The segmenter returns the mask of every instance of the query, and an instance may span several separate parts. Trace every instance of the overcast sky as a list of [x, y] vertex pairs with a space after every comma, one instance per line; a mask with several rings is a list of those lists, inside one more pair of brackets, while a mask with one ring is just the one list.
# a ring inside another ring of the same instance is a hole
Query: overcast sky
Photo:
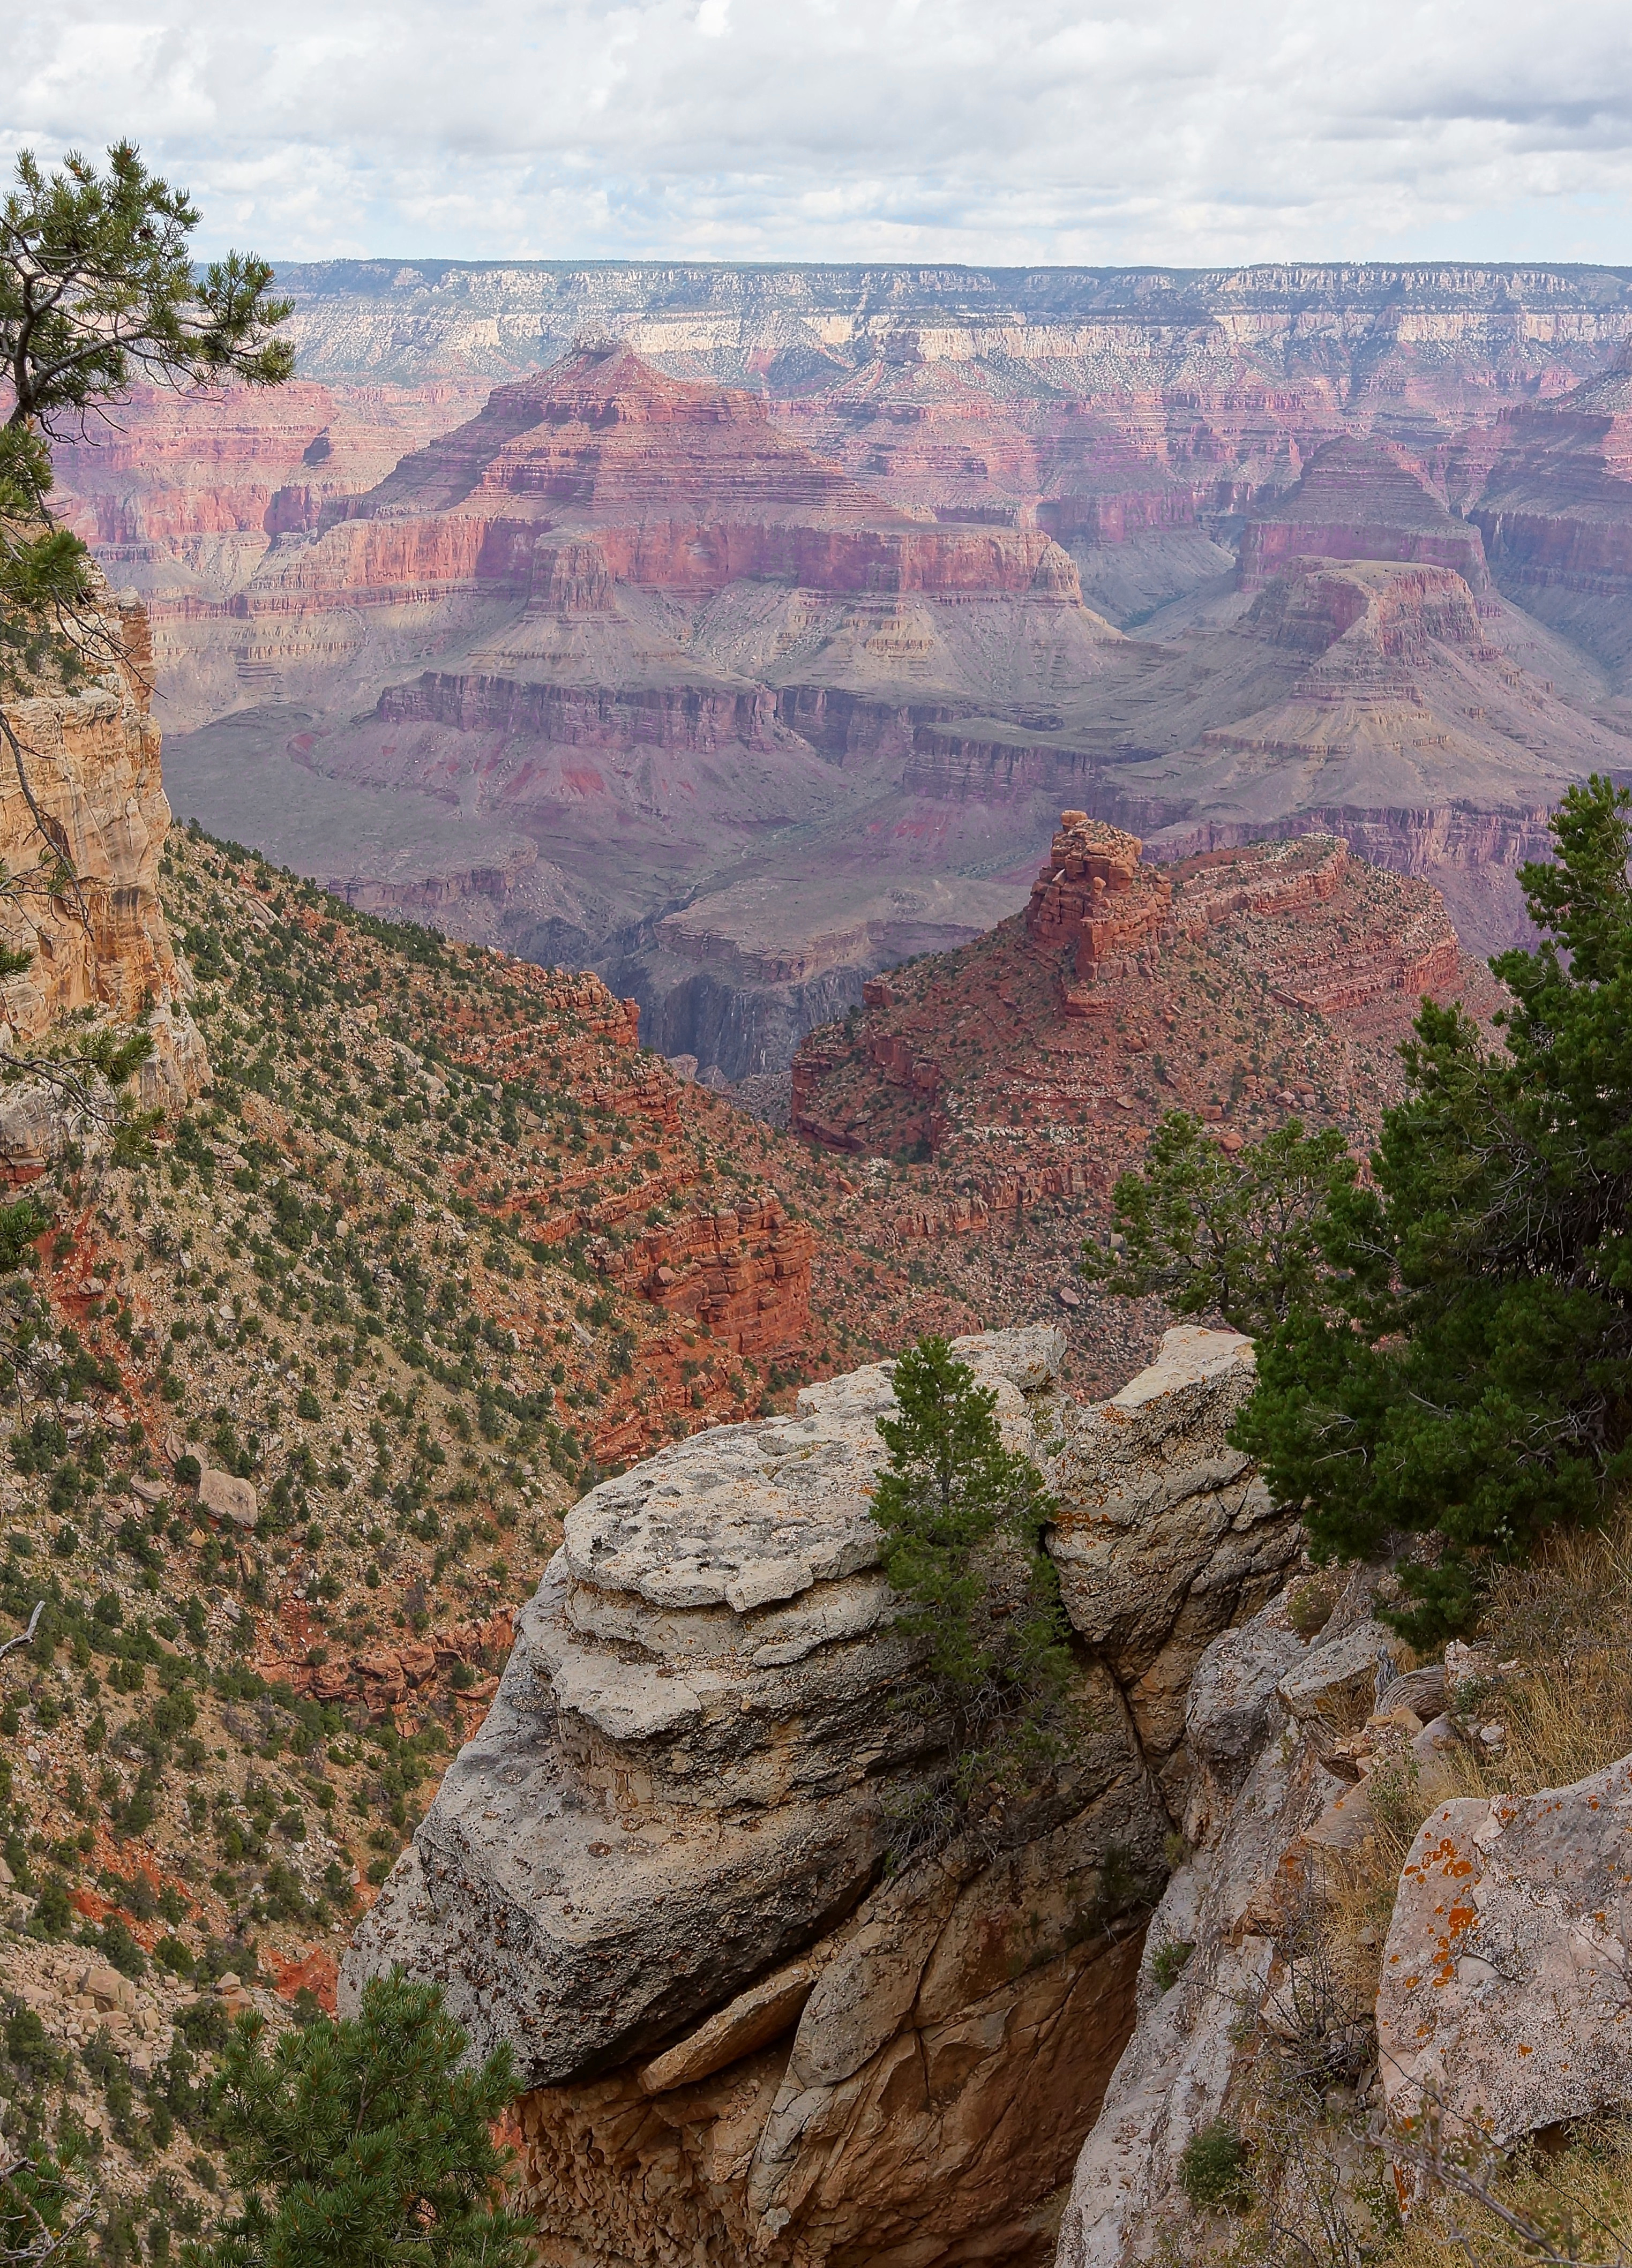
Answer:
[[248, 247], [273, 256], [399, 255], [1219, 263], [1294, 258], [1544, 259], [1632, 263], [1632, 50], [1627, 0], [1408, 5], [1402, 0], [1244, 0], [1188, 6], [1177, 0], [613, 0], [279, 1], [85, 0], [11, 1], [0, 143], [53, 156], [129, 133], [203, 205], [203, 248]]

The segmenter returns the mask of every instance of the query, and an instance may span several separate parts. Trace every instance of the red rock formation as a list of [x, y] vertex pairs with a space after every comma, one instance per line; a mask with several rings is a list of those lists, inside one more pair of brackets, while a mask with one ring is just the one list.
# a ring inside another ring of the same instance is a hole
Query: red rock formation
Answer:
[[1507, 413], [1484, 433], [1470, 437], [1460, 474], [1469, 492], [1468, 518], [1480, 527], [1502, 584], [1603, 659], [1621, 681], [1628, 656], [1623, 604], [1632, 587], [1632, 349], [1627, 350], [1610, 372], [1557, 400]]
[[1094, 984], [1102, 971], [1134, 954], [1162, 928], [1172, 895], [1169, 877], [1139, 865], [1142, 846], [1138, 838], [1075, 811], [1066, 811], [1052, 843], [1049, 859], [1034, 883], [1025, 917], [1026, 934], [1039, 955], [1054, 958], [1067, 945], [1073, 950], [1074, 976], [1083, 984]]
[[1257, 590], [1297, 558], [1391, 560], [1436, 565], [1453, 570], [1474, 592], [1485, 588], [1488, 579], [1479, 528], [1453, 519], [1444, 502], [1399, 449], [1373, 438], [1343, 436], [1315, 451], [1295, 489], [1257, 507], [1244, 530], [1240, 556], [1240, 587]]
[[772, 1359], [794, 1351], [809, 1333], [811, 1265], [816, 1241], [808, 1224], [792, 1220], [774, 1197], [690, 1215], [670, 1226], [650, 1231], [639, 1241], [632, 1275], [644, 1298], [671, 1314], [693, 1319], [736, 1355]]
[[[1156, 872], [1139, 864], [1140, 840], [1067, 812], [1027, 912], [969, 946], [915, 962], [872, 984], [859, 1019], [812, 1034], [794, 1060], [791, 1126], [825, 1149], [896, 1156], [926, 1143], [934, 1156], [917, 1197], [891, 1217], [897, 1238], [919, 1239], [1008, 1229], [1041, 1207], [1097, 1205], [1164, 1109], [1191, 1108], [1232, 1149], [1293, 1110], [1367, 1140], [1400, 1083], [1397, 1050], [1421, 992], [1463, 990], [1488, 1007], [1495, 989], [1462, 955], [1438, 894], [1363, 865], [1340, 839], [1309, 836], [1205, 854]], [[1091, 917], [1093, 879], [1106, 880], [1097, 900], [1129, 909], [1127, 923]], [[907, 1066], [934, 1064], [933, 1116]]]
[[[610, 580], [668, 589], [717, 590], [735, 580], [772, 578], [824, 592], [1018, 593], [1080, 603], [1075, 569], [1047, 535], [1034, 529], [942, 527], [891, 510], [839, 470], [775, 429], [760, 396], [671, 378], [626, 350], [587, 350], [521, 385], [498, 388], [476, 419], [407, 459], [372, 492], [335, 500], [323, 524], [366, 523], [361, 551], [322, 547], [327, 569], [346, 558], [345, 583], [379, 588], [417, 579], [402, 572], [393, 534], [416, 526], [425, 560], [444, 542], [449, 575], [550, 598], [561, 589], [560, 542], [540, 545], [538, 537], [565, 523], [578, 529], [567, 581], [601, 611]], [[469, 523], [469, 532], [428, 534], [452, 523]], [[273, 599], [251, 591], [245, 603], [259, 608]]]
[[[258, 556], [269, 536], [312, 529], [333, 496], [373, 487], [410, 447], [442, 431], [476, 392], [471, 381], [453, 379], [417, 387], [332, 387], [300, 380], [274, 390], [231, 387], [192, 395], [139, 387], [120, 409], [117, 430], [94, 429], [54, 450], [60, 493], [79, 530], [102, 548], [105, 563], [148, 577], [160, 589], [196, 585], [219, 593], [237, 579], [233, 563]], [[244, 555], [218, 540], [240, 536], [256, 539]]]

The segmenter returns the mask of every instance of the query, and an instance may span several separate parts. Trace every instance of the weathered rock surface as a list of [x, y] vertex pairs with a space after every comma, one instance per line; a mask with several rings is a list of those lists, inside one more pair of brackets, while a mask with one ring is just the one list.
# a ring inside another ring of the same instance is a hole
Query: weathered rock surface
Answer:
[[254, 1528], [258, 1516], [257, 1493], [252, 1483], [221, 1470], [207, 1467], [202, 1469], [198, 1484], [198, 1501], [206, 1513], [245, 1528]]
[[[151, 1034], [153, 1050], [137, 1075], [140, 1101], [147, 1108], [175, 1108], [207, 1083], [210, 1072], [203, 1042], [185, 1005], [188, 981], [178, 966], [159, 898], [159, 861], [171, 819], [160, 777], [160, 737], [150, 713], [151, 656], [144, 613], [132, 595], [107, 600], [101, 618], [106, 666], [79, 692], [49, 692], [7, 704], [31, 792], [52, 838], [48, 845], [9, 754], [0, 771], [0, 863], [25, 887], [0, 904], [0, 942], [33, 954], [30, 968], [0, 982], [0, 1049], [14, 1056], [47, 1051], [58, 1027], [70, 1017]], [[48, 1084], [31, 1083], [0, 1088], [0, 1167], [13, 1179], [41, 1172], [70, 1139], [95, 1147], [97, 1134]], [[42, 887], [59, 852], [78, 880], [78, 888], [53, 895]]]
[[1301, 1541], [1297, 1523], [1275, 1507], [1246, 1457], [1224, 1439], [1254, 1380], [1252, 1342], [1232, 1332], [1183, 1328], [1166, 1333], [1159, 1360], [1111, 1400], [1090, 1410], [1071, 1433], [1054, 1469], [1062, 1510], [1051, 1543], [1073, 1628], [1110, 1665], [1126, 1697], [1146, 1754], [1159, 1769], [1172, 1763], [1176, 1789], [1188, 1768], [1180, 1752], [1191, 1678], [1205, 1647], [1230, 1624], [1253, 1613], [1277, 1587]]
[[1632, 1759], [1624, 1759], [1570, 1786], [1524, 1798], [1460, 1799], [1440, 1805], [1422, 1825], [1406, 1863], [1385, 1949], [1376, 2014], [1384, 2088], [1391, 2122], [1409, 2132], [1436, 2102], [1445, 2139], [1483, 2139], [1499, 2148], [1532, 2132], [1632, 2101], [1632, 1991], [1626, 1952], [1632, 1928]]
[[[1164, 2229], [1186, 2213], [1178, 2169], [1186, 2144], [1219, 2116], [1241, 2062], [1243, 2021], [1287, 1975], [1279, 1942], [1300, 1914], [1309, 1845], [1340, 1784], [1318, 1762], [1333, 1736], [1330, 1722], [1291, 1717], [1281, 1693], [1290, 1677], [1309, 1690], [1348, 1690], [1354, 1652], [1373, 1646], [1368, 1609], [1372, 1571], [1362, 1570], [1346, 1587], [1328, 1623], [1312, 1641], [1301, 1640], [1289, 1621], [1290, 1593], [1281, 1594], [1249, 1622], [1219, 1633], [1203, 1653], [1189, 1686], [1185, 1734], [1193, 1771], [1183, 1824], [1191, 1852], [1171, 1876], [1147, 1932], [1138, 1984], [1139, 2019], [1077, 2163], [1059, 2239], [1058, 2268], [1125, 2268], [1150, 2257]], [[1364, 1717], [1376, 1686], [1351, 1698], [1352, 1717]]]
[[[883, 1874], [891, 1814], [936, 1756], [936, 1730], [895, 1705], [912, 1655], [897, 1633], [868, 1506], [890, 1382], [880, 1366], [803, 1391], [796, 1415], [702, 1434], [597, 1489], [569, 1514], [565, 1544], [527, 1609], [492, 1711], [457, 1762], [346, 1959], [341, 2005], [392, 1961], [437, 1975], [478, 2051], [512, 2040], [532, 2088], [521, 2107], [528, 2192], [555, 2268], [625, 2263], [1040, 2261], [1050, 2250], [1060, 2190], [1132, 2018], [1141, 1884], [1159, 1880], [1173, 1814], [1150, 1767], [1181, 1786], [1182, 1688], [1208, 1638], [1271, 1589], [1293, 1540], [1218, 1445], [1251, 1370], [1234, 1334], [1169, 1333], [1160, 1363], [1113, 1403], [1082, 1412], [1057, 1389], [1060, 1335], [1041, 1326], [957, 1343], [997, 1396], [1006, 1438], [1043, 1463], [1067, 1504], [1060, 1553], [1078, 1649], [1079, 1727], [1051, 1789], [995, 1859], [958, 1846]], [[1121, 1683], [1159, 1658], [1178, 1712]]]

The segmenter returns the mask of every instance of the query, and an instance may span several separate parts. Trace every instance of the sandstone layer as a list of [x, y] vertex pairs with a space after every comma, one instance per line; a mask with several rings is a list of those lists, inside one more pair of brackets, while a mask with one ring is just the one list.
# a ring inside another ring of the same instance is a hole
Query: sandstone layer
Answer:
[[[8, 1056], [44, 1057], [70, 1050], [69, 1024], [82, 1044], [92, 1027], [111, 1027], [121, 1039], [137, 1029], [150, 1035], [152, 1049], [136, 1077], [143, 1107], [173, 1110], [209, 1081], [207, 1052], [185, 1005], [187, 981], [176, 961], [159, 896], [159, 859], [171, 817], [161, 784], [160, 735], [150, 712], [151, 657], [144, 611], [132, 594], [107, 600], [96, 630], [103, 666], [77, 692], [44, 691], [6, 706], [18, 750], [0, 749], [0, 869], [11, 884], [0, 908], [0, 939], [33, 955], [27, 968], [0, 982], [0, 1046]], [[107, 1134], [48, 1080], [10, 1084], [0, 1095], [0, 1158], [12, 1179], [36, 1173], [72, 1138], [95, 1148]], [[55, 888], [59, 860], [72, 880]]]
[[[960, 1341], [959, 1351], [995, 1389], [1007, 1439], [1041, 1462], [1062, 1492], [1061, 1549], [1082, 1719], [1053, 1780], [993, 1856], [962, 1843], [885, 1873], [892, 1816], [936, 1756], [937, 1727], [897, 1705], [914, 1657], [897, 1631], [868, 1506], [890, 1381], [880, 1366], [802, 1391], [794, 1417], [704, 1434], [592, 1492], [568, 1516], [565, 1545], [519, 1623], [515, 1649], [482, 1732], [463, 1751], [346, 1960], [342, 2001], [391, 1962], [437, 1975], [478, 2050], [511, 2039], [531, 2088], [520, 2108], [526, 2183], [547, 2259], [565, 2268], [633, 2260], [790, 2263], [1046, 2259], [1058, 2191], [1126, 2032], [1141, 1913], [1186, 1777], [1169, 1710], [1146, 1705], [1160, 1683], [1184, 1678], [1213, 1635], [1274, 1590], [1297, 1536], [1218, 1445], [1249, 1373], [1247, 1345], [1230, 1334], [1170, 1333], [1161, 1365], [1110, 1404], [1082, 1413], [1058, 1391], [1059, 1335], [1040, 1328]], [[1119, 1601], [1124, 1552], [1144, 1537], [1136, 1631]]]

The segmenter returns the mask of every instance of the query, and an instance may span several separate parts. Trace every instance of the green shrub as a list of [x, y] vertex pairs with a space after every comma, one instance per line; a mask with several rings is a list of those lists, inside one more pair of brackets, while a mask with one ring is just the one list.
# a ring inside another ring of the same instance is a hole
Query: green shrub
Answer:
[[467, 2036], [442, 2008], [439, 1988], [411, 1983], [398, 1973], [366, 1984], [358, 2016], [336, 2021], [318, 2015], [263, 2048], [261, 2020], [240, 2019], [225, 2051], [213, 2104], [230, 2147], [243, 2203], [209, 2244], [185, 2247], [188, 2268], [233, 2268], [245, 2260], [299, 2261], [302, 2268], [354, 2268], [358, 2261], [414, 2260], [427, 2268], [521, 2268], [535, 2228], [492, 2201], [505, 2161], [491, 2129], [515, 2094], [517, 2080], [507, 2045], [473, 2068], [466, 2059]]
[[882, 1568], [903, 1602], [897, 1626], [923, 1645], [924, 1672], [916, 1703], [946, 1731], [947, 1762], [902, 1814], [892, 1847], [897, 1861], [928, 1844], [969, 1831], [1001, 1840], [1013, 1810], [1046, 1778], [1059, 1753], [1058, 1729], [1072, 1667], [1057, 1573], [1041, 1539], [1054, 1506], [1034, 1465], [1002, 1444], [993, 1390], [982, 1388], [942, 1338], [927, 1337], [896, 1359], [893, 1374], [897, 1414], [876, 1421], [890, 1457], [872, 1498], [871, 1514], [884, 1533]]
[[1227, 2119], [1220, 2118], [1197, 2132], [1186, 2145], [1179, 2161], [1179, 2180], [1190, 2204], [1200, 2212], [1217, 2211], [1244, 2203], [1249, 2194], [1245, 2176], [1245, 2148], [1237, 2128]]

